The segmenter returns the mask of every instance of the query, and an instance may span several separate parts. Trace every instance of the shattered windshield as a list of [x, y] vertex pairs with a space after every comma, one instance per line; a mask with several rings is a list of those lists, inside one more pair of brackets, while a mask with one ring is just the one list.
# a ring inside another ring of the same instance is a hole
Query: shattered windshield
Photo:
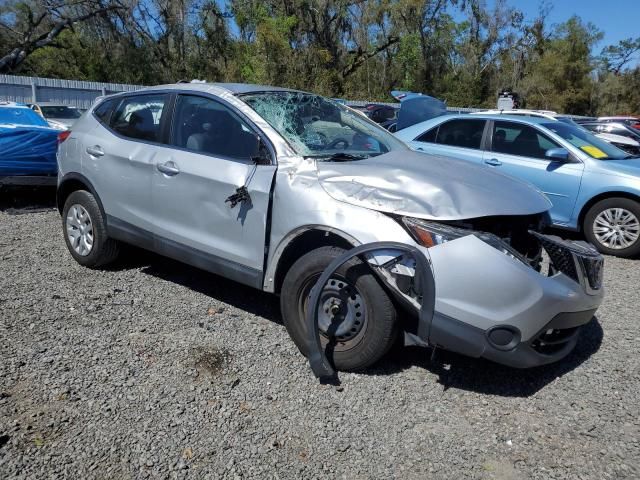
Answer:
[[393, 150], [407, 149], [403, 143], [386, 131], [360, 114], [338, 103], [320, 96], [301, 92], [272, 92], [243, 95], [241, 98], [285, 138], [293, 149], [302, 156], [322, 159], [341, 160], [355, 160], [380, 155]]

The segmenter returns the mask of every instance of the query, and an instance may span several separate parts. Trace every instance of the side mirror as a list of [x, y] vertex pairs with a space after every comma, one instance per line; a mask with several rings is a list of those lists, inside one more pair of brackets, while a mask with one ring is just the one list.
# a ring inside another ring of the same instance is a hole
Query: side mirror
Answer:
[[259, 165], [267, 165], [271, 164], [271, 159], [269, 151], [259, 135], [255, 134], [254, 137], [254, 141], [252, 142], [251, 155], [250, 159]]
[[562, 148], [554, 148], [546, 151], [545, 156], [553, 161], [562, 162], [569, 162], [569, 153], [566, 149]]

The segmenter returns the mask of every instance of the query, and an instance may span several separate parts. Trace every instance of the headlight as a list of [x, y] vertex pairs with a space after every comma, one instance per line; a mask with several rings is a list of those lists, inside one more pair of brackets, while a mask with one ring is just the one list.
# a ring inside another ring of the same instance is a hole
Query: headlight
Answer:
[[525, 257], [497, 236], [490, 233], [477, 231], [455, 227], [444, 224], [408, 217], [403, 217], [402, 221], [413, 237], [416, 242], [425, 247], [430, 248], [460, 238], [471, 235], [475, 236], [489, 245], [507, 255], [528, 265], [530, 264]]
[[452, 227], [448, 225], [407, 217], [403, 217], [403, 223], [411, 233], [413, 237], [419, 244], [428, 248], [445, 243], [449, 241], [464, 237], [473, 233], [473, 231], [456, 227]]

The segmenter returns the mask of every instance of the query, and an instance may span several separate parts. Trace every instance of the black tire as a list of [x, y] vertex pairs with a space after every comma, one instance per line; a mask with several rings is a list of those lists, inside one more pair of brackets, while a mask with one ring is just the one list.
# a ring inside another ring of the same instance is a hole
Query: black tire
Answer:
[[[342, 292], [342, 282], [349, 298], [363, 299], [362, 320], [358, 332], [353, 338], [331, 336], [321, 331], [321, 339], [324, 346], [331, 342], [331, 359], [336, 369], [346, 371], [355, 371], [364, 369], [376, 363], [391, 347], [397, 335], [396, 309], [385, 291], [367, 265], [357, 258], [350, 260], [338, 269], [334, 277]], [[307, 356], [307, 330], [305, 322], [305, 315], [310, 290], [331, 261], [346, 251], [336, 247], [323, 247], [310, 252], [298, 259], [286, 274], [281, 290], [281, 310], [284, 322], [288, 332], [303, 355]]]
[[630, 246], [623, 248], [611, 248], [600, 241], [594, 232], [594, 224], [598, 216], [607, 209], [616, 208], [621, 208], [633, 214], [637, 220], [640, 220], [640, 203], [631, 199], [625, 198], [608, 198], [598, 202], [591, 207], [585, 216], [583, 224], [583, 231], [586, 239], [596, 247], [601, 253], [625, 258], [636, 257], [640, 254], [640, 236]]
[[[65, 202], [62, 214], [62, 223], [64, 239], [68, 249], [75, 260], [80, 264], [89, 268], [97, 268], [105, 265], [115, 260], [119, 253], [119, 247], [118, 242], [108, 237], [105, 222], [97, 201], [90, 192], [82, 190], [72, 192]], [[82, 255], [75, 250], [71, 244], [67, 230], [66, 220], [69, 215], [69, 210], [75, 205], [79, 205], [83, 207], [89, 215], [93, 232], [93, 244], [90, 252], [86, 255]]]

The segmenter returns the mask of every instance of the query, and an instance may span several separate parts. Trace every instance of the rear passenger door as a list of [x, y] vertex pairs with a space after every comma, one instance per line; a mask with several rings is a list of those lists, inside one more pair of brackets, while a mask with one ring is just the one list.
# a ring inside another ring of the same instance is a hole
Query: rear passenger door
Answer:
[[[229, 105], [213, 97], [181, 94], [176, 97], [170, 138], [171, 149], [155, 157], [152, 178], [152, 199], [155, 211], [154, 220], [156, 251], [255, 287], [261, 287], [265, 248], [265, 239], [271, 187], [276, 168], [275, 161], [255, 162], [255, 155], [259, 132], [252, 124]], [[232, 207], [228, 199], [245, 184], [251, 199]]]
[[479, 164], [482, 160], [482, 144], [486, 121], [482, 119], [454, 119], [446, 121], [426, 132], [410, 143], [415, 150], [436, 155], [442, 155], [464, 160]]
[[506, 121], [494, 121], [491, 130], [491, 136], [490, 149], [484, 153], [484, 162], [487, 167], [494, 168], [501, 172], [532, 183], [545, 193], [553, 205], [551, 216], [554, 223], [561, 224], [569, 223], [580, 187], [584, 165], [578, 160], [563, 162], [550, 160], [545, 156], [547, 149], [562, 148], [562, 146], [534, 127], [526, 124]]
[[99, 107], [93, 112], [100, 125], [92, 131], [82, 136], [81, 154], [83, 155], [83, 171], [91, 179], [104, 207], [110, 229], [135, 233], [136, 237], [135, 241], [142, 246], [150, 246], [154, 212], [154, 206], [151, 199], [151, 184], [156, 158], [168, 148], [161, 144], [168, 117], [169, 95], [160, 93], [124, 96], [103, 118]]

